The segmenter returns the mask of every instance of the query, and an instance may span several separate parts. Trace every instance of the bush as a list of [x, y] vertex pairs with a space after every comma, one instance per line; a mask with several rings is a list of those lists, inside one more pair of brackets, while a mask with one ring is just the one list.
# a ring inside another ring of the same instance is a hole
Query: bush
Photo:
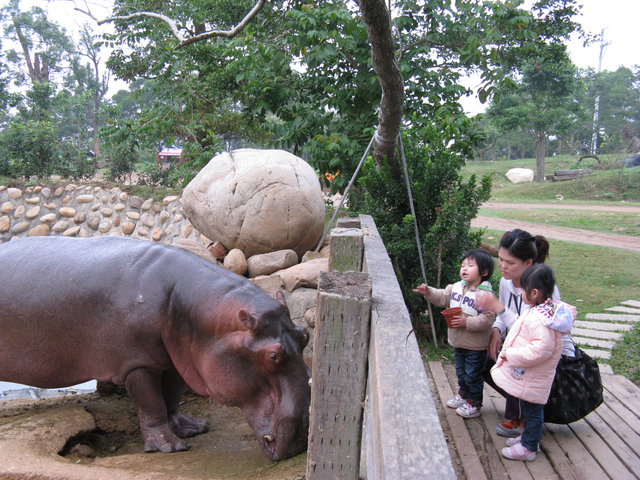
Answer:
[[[481, 233], [470, 233], [470, 222], [477, 214], [480, 204], [489, 199], [491, 190], [490, 176], [483, 177], [479, 183], [473, 174], [465, 183], [459, 172], [463, 164], [462, 155], [448, 148], [445, 140], [432, 142], [429, 146], [420, 144], [420, 138], [408, 136], [404, 140], [407, 145], [406, 158], [425, 260], [428, 284], [439, 289], [458, 280], [460, 258], [465, 251], [479, 246]], [[414, 320], [414, 326], [418, 332], [425, 331], [419, 320], [419, 312], [425, 308], [424, 298], [410, 291], [423, 281], [415, 240], [414, 226], [404, 181], [398, 182], [388, 167], [378, 171], [372, 161], [368, 161], [363, 168], [363, 175], [360, 184], [364, 189], [362, 209], [373, 216], [391, 258], [407, 304]], [[447, 330], [443, 327], [436, 331], [439, 337]]]

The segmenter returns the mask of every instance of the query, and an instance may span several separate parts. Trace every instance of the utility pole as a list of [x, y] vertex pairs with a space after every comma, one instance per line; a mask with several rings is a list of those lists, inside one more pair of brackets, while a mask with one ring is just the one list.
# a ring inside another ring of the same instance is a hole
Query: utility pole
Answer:
[[[590, 152], [593, 156], [597, 154], [598, 129], [599, 113], [600, 95], [596, 84], [596, 94], [594, 106], [594, 110], [592, 128], [592, 135], [590, 148]], [[604, 43], [604, 30], [602, 28], [600, 38], [600, 45], [598, 67], [597, 74], [601, 73], [603, 55], [605, 47], [611, 43]], [[596, 82], [597, 82], [598, 75], [596, 75]]]

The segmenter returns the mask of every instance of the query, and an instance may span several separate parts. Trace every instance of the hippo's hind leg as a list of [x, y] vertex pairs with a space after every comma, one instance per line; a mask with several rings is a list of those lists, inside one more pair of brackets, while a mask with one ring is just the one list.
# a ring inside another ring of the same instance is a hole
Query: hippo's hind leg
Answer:
[[168, 414], [169, 422], [174, 433], [179, 437], [186, 438], [210, 431], [209, 430], [209, 424], [205, 419], [184, 413], [178, 412], [178, 406], [181, 399], [187, 388], [187, 386], [184, 381], [174, 369], [173, 371], [164, 372], [162, 376], [162, 388]]
[[166, 453], [177, 451], [183, 451], [189, 449], [189, 445], [175, 434], [170, 424], [166, 405], [163, 397], [161, 383], [161, 372], [153, 371], [143, 368], [139, 368], [129, 373], [126, 378], [125, 385], [136, 406], [141, 428], [141, 433], [144, 440], [144, 452], [160, 451]]

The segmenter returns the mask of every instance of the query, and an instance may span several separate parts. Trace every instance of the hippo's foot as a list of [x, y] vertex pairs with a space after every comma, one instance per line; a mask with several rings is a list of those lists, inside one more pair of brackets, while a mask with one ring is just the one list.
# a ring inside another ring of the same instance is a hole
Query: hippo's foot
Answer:
[[190, 447], [186, 442], [174, 434], [168, 423], [166, 423], [158, 427], [144, 428], [142, 430], [144, 441], [144, 452], [152, 452], [159, 451], [165, 453], [188, 450]]
[[203, 433], [209, 432], [209, 424], [205, 419], [198, 417], [178, 412], [170, 416], [169, 421], [173, 432], [178, 436], [182, 438], [188, 438]]

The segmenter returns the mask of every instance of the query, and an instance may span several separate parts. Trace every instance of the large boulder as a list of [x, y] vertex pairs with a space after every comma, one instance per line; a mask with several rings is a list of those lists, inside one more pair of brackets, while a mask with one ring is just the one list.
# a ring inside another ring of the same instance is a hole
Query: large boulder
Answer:
[[533, 182], [534, 178], [534, 174], [533, 170], [525, 168], [514, 168], [507, 171], [506, 176], [512, 183], [516, 183]]
[[306, 251], [314, 249], [323, 232], [325, 215], [325, 206], [319, 181], [314, 170], [303, 160], [285, 151], [270, 150], [243, 149], [217, 155], [199, 173], [184, 190], [182, 198], [183, 207], [190, 222], [201, 232], [209, 238], [220, 242], [229, 250], [236, 248], [241, 249], [247, 256], [291, 248], [301, 257]]

